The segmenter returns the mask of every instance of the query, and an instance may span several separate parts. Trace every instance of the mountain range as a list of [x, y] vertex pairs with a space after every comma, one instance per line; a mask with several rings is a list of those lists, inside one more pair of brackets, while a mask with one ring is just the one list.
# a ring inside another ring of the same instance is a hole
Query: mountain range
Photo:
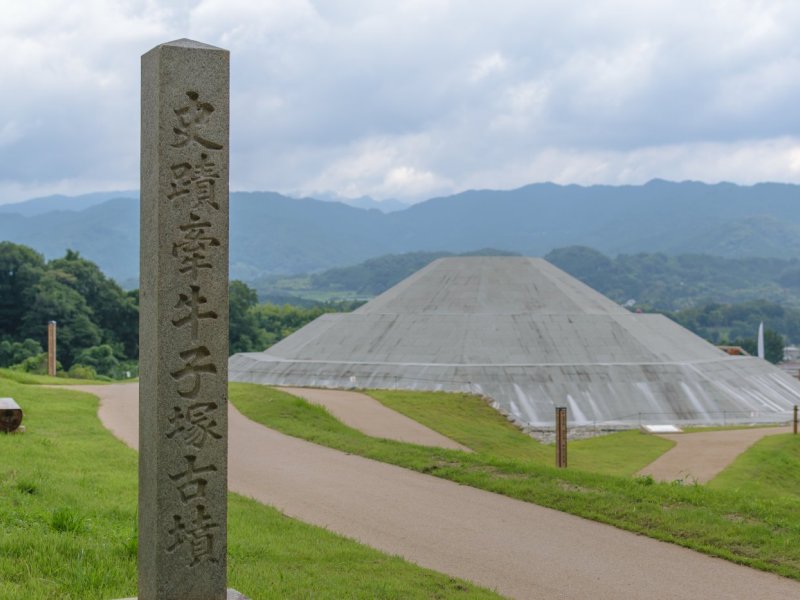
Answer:
[[98, 192], [85, 194], [78, 196], [68, 196], [59, 194], [31, 199], [16, 203], [0, 204], [0, 215], [7, 214], [16, 214], [30, 217], [54, 211], [80, 211], [102, 203], [111, 199], [120, 198], [139, 198], [139, 190], [128, 190], [126, 191]]
[[[655, 180], [640, 186], [563, 186], [550, 183], [534, 184], [510, 191], [474, 190], [422, 202], [389, 214], [310, 198], [295, 199], [272, 192], [235, 192], [231, 194], [231, 277], [249, 281], [267, 275], [311, 272], [353, 264], [380, 255], [424, 250], [461, 253], [488, 247], [540, 257], [553, 249], [573, 245], [589, 246], [609, 255], [659, 251], [669, 255], [700, 253], [725, 257], [800, 257], [800, 185], [767, 183], [748, 186]], [[67, 248], [77, 250], [121, 283], [135, 286], [138, 269], [139, 206], [135, 192], [38, 200], [0, 207], [0, 239], [31, 246], [49, 258], [62, 256]]]

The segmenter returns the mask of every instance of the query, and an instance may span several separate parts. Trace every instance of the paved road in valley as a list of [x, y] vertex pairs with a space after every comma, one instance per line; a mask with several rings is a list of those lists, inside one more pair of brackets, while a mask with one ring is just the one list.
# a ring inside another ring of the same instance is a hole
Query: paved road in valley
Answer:
[[[570, 515], [302, 441], [251, 422], [229, 406], [229, 489], [276, 507], [288, 515], [326, 528], [426, 567], [475, 582], [513, 598], [541, 600], [662, 600], [756, 598], [763, 600], [783, 600], [800, 597], [800, 582], [775, 576]], [[132, 447], [136, 447], [138, 389], [135, 383], [81, 388], [101, 397], [99, 416], [111, 431]]]

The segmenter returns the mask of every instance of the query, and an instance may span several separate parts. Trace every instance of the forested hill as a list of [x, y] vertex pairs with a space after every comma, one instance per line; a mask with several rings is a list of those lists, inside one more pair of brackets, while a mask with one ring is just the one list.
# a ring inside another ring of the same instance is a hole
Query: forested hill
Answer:
[[610, 258], [595, 250], [579, 246], [555, 249], [545, 256], [548, 261], [620, 304], [628, 302], [632, 305], [663, 311], [673, 311], [709, 302], [732, 303], [763, 301], [800, 308], [800, 259], [758, 258], [723, 258], [705, 255], [689, 254], [670, 256], [659, 253], [638, 253]]
[[[14, 365], [18, 370], [39, 372], [46, 368], [45, 344], [48, 320], [59, 322], [59, 361], [74, 376], [92, 377], [100, 375], [118, 378], [135, 374], [138, 349], [138, 293], [126, 292], [102, 273], [95, 264], [68, 250], [63, 257], [48, 261], [28, 247], [0, 241], [0, 368]], [[799, 293], [798, 261], [752, 259], [728, 260], [702, 256], [669, 258], [662, 255], [622, 256], [612, 260], [588, 248], [568, 248], [554, 252], [548, 257], [616, 299], [624, 299], [631, 293], [663, 293], [642, 306], [644, 310], [673, 307], [687, 297], [669, 293], [674, 287], [681, 294], [717, 289], [724, 293], [734, 291], [725, 281], [739, 281], [756, 289], [782, 282]], [[696, 302], [692, 308], [660, 311], [713, 342], [729, 341], [754, 348], [753, 337], [761, 320], [768, 326], [768, 346], [773, 360], [779, 360], [784, 340], [800, 342], [800, 309], [761, 300], [737, 303]], [[318, 303], [308, 307], [259, 305], [256, 292], [240, 281], [230, 282], [230, 352], [263, 350], [323, 313], [349, 311], [358, 306], [359, 302]], [[339, 269], [300, 279], [323, 290], [341, 291], [345, 286], [356, 286], [363, 292], [379, 292], [439, 256], [435, 253], [416, 253], [371, 260], [347, 269]], [[478, 254], [497, 254], [495, 250], [482, 250]], [[639, 310], [640, 301], [629, 308]], [[620, 295], [607, 291], [613, 287]], [[746, 287], [735, 291], [741, 295]]]
[[[655, 252], [671, 255], [700, 253], [725, 257], [800, 258], [800, 186], [785, 184], [759, 184], [751, 187], [728, 184], [676, 183], [656, 180], [641, 186], [567, 186], [536, 184], [509, 191], [474, 191], [430, 200], [390, 214], [311, 199], [294, 199], [270, 192], [236, 193], [231, 194], [231, 277], [250, 281], [264, 275], [310, 272], [349, 265], [381, 255], [420, 251], [461, 252], [487, 247], [541, 257], [556, 248], [574, 245], [590, 246], [608, 255]], [[49, 258], [61, 256], [68, 247], [99, 264], [104, 271], [122, 283], [138, 275], [138, 202], [134, 199], [115, 199], [78, 211], [47, 212], [30, 216], [0, 211], [0, 239], [29, 245]]]
[[[588, 247], [572, 246], [551, 251], [544, 257], [550, 262], [616, 302], [637, 308], [670, 312], [710, 303], [738, 304], [745, 302], [763, 301], [782, 306], [800, 308], [800, 259], [756, 258], [723, 258], [705, 255], [684, 254], [672, 256], [660, 253], [621, 254], [614, 259]], [[262, 299], [281, 297], [282, 301], [295, 302], [297, 297], [308, 299], [331, 298], [369, 298], [380, 294], [438, 258], [454, 255], [446, 252], [415, 252], [396, 255], [385, 255], [347, 267], [330, 269], [316, 274], [264, 277], [253, 283]], [[463, 255], [502, 255], [501, 251], [485, 249]]]
[[7, 204], [0, 204], [0, 214], [16, 214], [29, 217], [56, 211], [80, 211], [116, 198], [138, 198], [138, 191], [134, 190], [126, 191], [100, 192], [85, 194], [76, 197], [72, 197], [59, 194], [50, 196], [31, 199], [23, 202]]
[[[47, 343], [48, 322], [54, 319], [58, 323], [57, 344], [58, 373], [80, 378], [94, 379], [98, 376], [119, 379], [135, 376], [138, 368], [138, 291], [124, 292], [115, 282], [104, 275], [96, 265], [70, 250], [62, 257], [48, 261], [30, 248], [8, 242], [0, 242], [0, 368], [39, 374], [47, 372], [47, 354], [43, 351]], [[255, 292], [240, 281], [233, 280], [229, 286], [230, 325], [229, 338], [231, 353], [263, 350], [326, 312], [353, 310], [359, 303], [318, 304], [308, 308], [290, 306], [258, 305]]]
[[[783, 341], [800, 342], [800, 260], [768, 258], [723, 258], [704, 255], [684, 255], [670, 256], [659, 253], [640, 253], [612, 258], [587, 247], [573, 246], [554, 250], [546, 255], [547, 260], [630, 310], [663, 313], [699, 335], [715, 343], [729, 342], [755, 348], [755, 334], [761, 321], [772, 331], [772, 360], [781, 359]], [[263, 278], [253, 283], [263, 301], [304, 305], [322, 299], [368, 299], [383, 292], [436, 259], [453, 254], [438, 252], [416, 252], [397, 255], [386, 255], [348, 267], [330, 269], [320, 273], [286, 277], [276, 276]], [[488, 249], [467, 254], [498, 255], [498, 251]]]

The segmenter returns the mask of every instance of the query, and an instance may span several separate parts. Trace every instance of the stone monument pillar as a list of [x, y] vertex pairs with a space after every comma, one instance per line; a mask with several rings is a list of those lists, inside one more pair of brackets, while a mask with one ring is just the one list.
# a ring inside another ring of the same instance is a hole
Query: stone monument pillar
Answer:
[[157, 46], [142, 57], [141, 173], [139, 529], [138, 547], [139, 600], [223, 600], [226, 594], [228, 284], [229, 51], [184, 39]]
[[57, 367], [56, 362], [57, 325], [56, 321], [48, 321], [48, 361], [47, 365], [48, 371], [48, 375], [53, 377], [56, 376]]

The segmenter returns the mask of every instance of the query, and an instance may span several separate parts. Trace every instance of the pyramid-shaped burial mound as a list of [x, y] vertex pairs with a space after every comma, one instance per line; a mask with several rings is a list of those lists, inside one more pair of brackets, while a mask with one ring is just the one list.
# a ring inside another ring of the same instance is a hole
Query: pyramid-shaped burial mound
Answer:
[[514, 257], [441, 258], [350, 314], [326, 314], [264, 352], [236, 354], [230, 360], [230, 379], [268, 384], [345, 388], [350, 387], [462, 391], [486, 395], [518, 421], [535, 426], [552, 426], [555, 406], [567, 406], [570, 422], [576, 426], [597, 423], [765, 421], [785, 420], [800, 397], [800, 383], [763, 360], [749, 357], [732, 357], [663, 316], [631, 313], [542, 259]]

